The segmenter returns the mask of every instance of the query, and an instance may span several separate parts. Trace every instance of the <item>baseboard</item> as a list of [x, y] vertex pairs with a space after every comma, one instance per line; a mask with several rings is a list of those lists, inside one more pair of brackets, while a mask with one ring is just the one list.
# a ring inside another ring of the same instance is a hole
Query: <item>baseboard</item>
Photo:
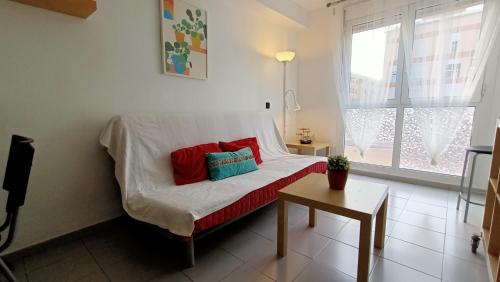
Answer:
[[[413, 178], [394, 175], [387, 174], [376, 172], [371, 172], [363, 170], [356, 169], [352, 169], [351, 172], [359, 175], [378, 178], [395, 181], [405, 182], [410, 184], [426, 186], [442, 189], [456, 191], [458, 192], [459, 188], [457, 185], [448, 184], [420, 179]], [[484, 189], [472, 188], [471, 191], [478, 194], [485, 194], [486, 192]]]
[[120, 216], [95, 224], [86, 227], [45, 241], [31, 245], [21, 249], [5, 253], [2, 257], [9, 261], [14, 261], [41, 251], [48, 248], [59, 245], [63, 243], [72, 241], [80, 239], [98, 231], [106, 229], [108, 226], [124, 222], [128, 219], [125, 215], [120, 215]]

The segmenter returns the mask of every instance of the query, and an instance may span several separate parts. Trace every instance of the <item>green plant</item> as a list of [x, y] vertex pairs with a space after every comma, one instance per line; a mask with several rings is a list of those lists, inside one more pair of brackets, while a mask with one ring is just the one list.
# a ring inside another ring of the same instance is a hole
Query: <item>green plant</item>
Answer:
[[[186, 22], [190, 28], [186, 34], [190, 34], [192, 37], [196, 37], [198, 33], [199, 35], [201, 40], [205, 40], [207, 33], [206, 24], [201, 20], [202, 12], [200, 9], [196, 9], [194, 16], [192, 10], [187, 8], [186, 12], [187, 16], [188, 16], [191, 23], [187, 22], [188, 21], [184, 20], [182, 22], [186, 21]], [[200, 34], [200, 30], [203, 30], [203, 34]]]
[[184, 25], [180, 23], [176, 23], [178, 24], [173, 24], [172, 27], [173, 28], [175, 32], [182, 32], [187, 33], [186, 30], [187, 32], [187, 27]]
[[183, 58], [187, 65], [188, 63], [191, 68], [192, 68], [192, 64], [188, 59], [191, 51], [190, 50], [187, 42], [174, 42], [173, 44], [167, 41], [166, 43], [165, 41], [165, 48], [166, 58], [168, 63], [172, 63], [171, 59], [173, 55], [177, 55]]
[[350, 164], [349, 160], [345, 157], [341, 155], [336, 155], [334, 156], [330, 156], [328, 157], [327, 166], [329, 171], [346, 171], [350, 170]]

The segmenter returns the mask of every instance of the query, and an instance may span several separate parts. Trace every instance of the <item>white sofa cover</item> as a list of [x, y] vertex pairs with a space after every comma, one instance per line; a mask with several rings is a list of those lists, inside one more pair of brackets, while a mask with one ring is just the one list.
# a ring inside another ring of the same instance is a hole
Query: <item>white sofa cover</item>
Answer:
[[[162, 227], [177, 235], [190, 236], [194, 229], [195, 221], [235, 202], [247, 194], [280, 179], [288, 176], [317, 162], [327, 160], [323, 157], [302, 156], [290, 154], [286, 148], [271, 116], [264, 113], [240, 113], [238, 114], [212, 115], [179, 115], [173, 116], [149, 115], [126, 115], [113, 117], [101, 135], [100, 141], [115, 161], [115, 174], [120, 186], [124, 210], [135, 219]], [[263, 162], [257, 171], [214, 182], [209, 180], [187, 185], [176, 186], [173, 179], [173, 171], [171, 166], [170, 153], [178, 149], [212, 142], [229, 141], [253, 136], [257, 137]]]

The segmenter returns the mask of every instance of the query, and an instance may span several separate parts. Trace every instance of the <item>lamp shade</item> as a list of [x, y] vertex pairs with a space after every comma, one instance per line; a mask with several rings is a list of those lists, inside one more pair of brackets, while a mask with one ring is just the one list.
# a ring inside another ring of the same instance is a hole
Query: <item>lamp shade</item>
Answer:
[[276, 55], [276, 59], [281, 62], [288, 62], [292, 61], [295, 57], [295, 52], [291, 51], [281, 51], [283, 52], [278, 52]]

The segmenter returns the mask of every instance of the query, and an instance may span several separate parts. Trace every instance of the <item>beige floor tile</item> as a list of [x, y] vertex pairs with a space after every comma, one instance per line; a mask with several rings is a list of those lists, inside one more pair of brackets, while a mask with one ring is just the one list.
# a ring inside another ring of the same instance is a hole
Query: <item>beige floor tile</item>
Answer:
[[409, 211], [415, 212], [423, 214], [441, 218], [446, 220], [447, 212], [447, 208], [445, 207], [437, 206], [420, 202], [410, 200], [407, 204], [405, 209]]
[[33, 271], [41, 267], [47, 266], [54, 263], [64, 261], [71, 261], [85, 256], [90, 257], [89, 253], [81, 241], [76, 241], [64, 243], [59, 245], [50, 247], [44, 250], [31, 255], [24, 258], [25, 265], [27, 273]]
[[[346, 223], [347, 222], [343, 221], [318, 214], [317, 219], [316, 226], [312, 228], [313, 231], [319, 234], [327, 237], [332, 239], [335, 238], [338, 233]], [[296, 226], [304, 226], [308, 225], [308, 218], [303, 221]]]
[[390, 195], [388, 199], [388, 205], [389, 207], [393, 207], [401, 209], [404, 209], [406, 205], [408, 200], [404, 198], [402, 198], [395, 196]]
[[412, 201], [416, 201], [443, 207], [447, 208], [448, 206], [448, 197], [447, 190], [442, 189], [444, 190], [433, 188], [427, 188], [421, 187], [423, 188], [416, 189], [414, 193], [412, 195], [409, 200]]
[[275, 214], [270, 214], [270, 216], [264, 217], [253, 218], [249, 223], [248, 229], [268, 239], [273, 241], [276, 240], [277, 232], [277, 215]]
[[475, 233], [481, 234], [481, 224], [472, 224], [471, 222], [463, 223], [463, 214], [464, 213], [460, 212], [453, 217], [448, 217], [446, 223], [446, 235], [457, 237], [469, 240], [471, 236]]
[[451, 236], [446, 236], [445, 246], [444, 251], [446, 255], [450, 255], [475, 263], [482, 265], [485, 265], [486, 261], [485, 252], [483, 242], [480, 242], [476, 254], [472, 253], [470, 243], [470, 239], [468, 240]]
[[41, 267], [27, 273], [28, 279], [31, 282], [44, 282], [51, 281], [55, 282], [60, 281], [70, 282], [77, 281], [91, 277], [98, 277], [103, 278], [103, 274], [100, 268], [92, 258], [82, 257], [81, 259], [71, 260], [64, 260], [53, 263], [47, 266]]
[[317, 214], [318, 216], [322, 216], [337, 220], [344, 222], [348, 222], [350, 219], [350, 218], [342, 216], [328, 212], [323, 211], [321, 210], [317, 210]]
[[222, 242], [219, 246], [239, 259], [243, 261], [249, 261], [251, 258], [264, 252], [269, 248], [274, 246], [274, 243], [268, 239], [254, 232], [247, 230], [239, 230], [236, 234], [232, 234], [228, 236], [220, 237]]
[[489, 280], [487, 272], [486, 266], [480, 265], [473, 263], [454, 257], [445, 255], [444, 259], [443, 272], [443, 281], [456, 282], [488, 282]]
[[221, 281], [226, 282], [272, 282], [275, 281], [261, 273], [256, 269], [247, 264], [241, 266], [231, 273]]
[[289, 228], [288, 239], [288, 246], [295, 251], [310, 258], [313, 258], [328, 244], [331, 239], [313, 232], [312, 228], [308, 227], [308, 225], [297, 225]]
[[274, 249], [272, 254], [263, 257], [258, 261], [251, 263], [252, 267], [261, 271], [262, 273], [276, 281], [293, 281], [303, 270], [311, 261], [311, 259], [305, 256], [295, 252], [289, 249], [286, 257], [280, 258], [276, 257], [276, 249]]
[[312, 263], [307, 266], [305, 270], [301, 273], [295, 281], [298, 282], [355, 282], [356, 280], [355, 278], [348, 275], [334, 268], [312, 262]]
[[383, 257], [390, 260], [433, 276], [439, 278], [441, 277], [442, 262], [443, 254], [409, 243], [394, 238], [390, 238], [382, 254]]
[[399, 222], [395, 226], [391, 236], [392, 237], [408, 242], [439, 252], [443, 252], [445, 241], [445, 235], [441, 233], [432, 231], [418, 227]]
[[209, 282], [214, 281], [218, 281], [222, 279], [228, 275], [243, 263], [235, 257], [225, 251], [221, 249], [217, 249], [213, 250], [209, 250], [205, 253], [199, 254], [196, 258], [196, 263], [194, 267], [187, 269], [182, 271], [192, 280], [196, 282], [201, 281], [199, 282], [205, 281]]
[[[315, 263], [332, 268], [335, 268], [348, 275], [353, 277], [357, 277], [357, 271], [358, 249], [356, 248], [337, 241], [332, 241], [314, 260]], [[370, 266], [370, 270], [372, 269], [376, 262], [379, 256], [371, 255]]]
[[386, 259], [380, 258], [375, 267], [370, 278], [370, 282], [394, 282], [398, 281], [411, 282], [440, 282], [440, 279], [434, 277], [404, 266]]
[[446, 219], [443, 219], [427, 215], [425, 215], [405, 210], [401, 215], [398, 221], [412, 225], [423, 228], [442, 233], [445, 233], [446, 229]]
[[403, 212], [403, 209], [398, 208], [394, 207], [388, 207], [387, 212], [387, 218], [391, 219], [392, 220], [399, 220]]

